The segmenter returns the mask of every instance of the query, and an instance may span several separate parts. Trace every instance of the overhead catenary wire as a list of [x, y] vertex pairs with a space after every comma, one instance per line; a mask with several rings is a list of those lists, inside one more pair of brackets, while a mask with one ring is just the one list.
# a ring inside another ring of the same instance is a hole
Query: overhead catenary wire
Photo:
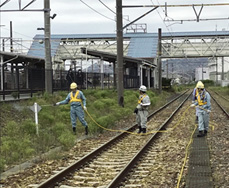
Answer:
[[[109, 10], [116, 15], [116, 12], [114, 11], [110, 8], [103, 2], [101, 0], [97, 0], [102, 4]], [[125, 20], [129, 22], [131, 21], [123, 17], [123, 20]]]
[[[21, 33], [14, 31], [13, 32], [13, 33], [18, 34], [22, 36], [24, 36], [28, 38], [34, 38], [31, 36], [25, 35]], [[2, 28], [5, 30], [10, 31], [10, 29], [6, 28]]]
[[[157, 6], [162, 7], [184, 7], [199, 6], [222, 6], [229, 5], [229, 3], [218, 3], [214, 4], [187, 4], [183, 5], [185, 4], [181, 5], [153, 5], [153, 6]], [[125, 8], [133, 8], [148, 7], [152, 7], [152, 6], [152, 5], [132, 5], [128, 6], [122, 6]]]
[[[164, 21], [164, 20], [158, 10], [156, 10], [158, 14], [162, 20], [166, 28], [170, 34], [172, 36], [173, 36], [172, 34], [172, 30], [171, 32], [170, 30]], [[153, 5], [155, 6], [155, 3], [154, 5], [153, 0], [150, 0]], [[159, 4], [158, 2], [158, 6], [161, 7]], [[163, 8], [162, 10], [164, 11]]]
[[115, 12], [111, 9], [104, 3], [100, 0], [97, 0], [102, 4], [109, 10], [113, 13], [116, 14], [116, 12]]
[[81, 2], [94, 11], [100, 15], [108, 19], [116, 22], [117, 21], [113, 19], [106, 16], [107, 15], [102, 14], [90, 6], [82, 0], [80, 0]]

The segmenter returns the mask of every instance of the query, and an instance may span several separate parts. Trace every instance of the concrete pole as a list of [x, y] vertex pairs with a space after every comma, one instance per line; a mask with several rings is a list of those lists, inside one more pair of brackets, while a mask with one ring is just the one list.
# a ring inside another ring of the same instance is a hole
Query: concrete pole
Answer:
[[5, 51], [5, 39], [3, 37], [2, 42], [2, 51]]
[[117, 43], [117, 68], [118, 80], [117, 84], [118, 100], [118, 104], [123, 107], [124, 107], [124, 91], [123, 74], [123, 31], [122, 26], [123, 28], [122, 15], [122, 0], [116, 0], [116, 10], [117, 20], [116, 25]]
[[151, 79], [150, 74], [151, 69], [149, 67], [147, 70], [147, 76], [148, 80], [147, 78], [148, 82], [148, 89], [150, 89], [150, 77]]
[[203, 73], [203, 63], [202, 66], [202, 80], [204, 80]]
[[1, 91], [3, 91], [3, 87], [5, 86], [3, 86], [4, 82], [4, 72], [3, 59], [3, 55], [1, 55]]
[[26, 66], [24, 70], [25, 74], [26, 85], [26, 89], [29, 89], [29, 78], [28, 74], [29, 76], [28, 71], [28, 64], [26, 64]]
[[50, 0], [44, 0], [44, 10], [45, 8], [44, 15], [44, 20], [45, 44], [45, 91], [49, 93], [52, 93], [52, 68], [51, 55], [51, 51], [50, 36], [51, 38], [50, 31]]
[[157, 88], [157, 69], [155, 67], [153, 71], [154, 83], [154, 88]]
[[143, 68], [141, 64], [140, 67], [140, 85], [143, 85]]
[[216, 86], [218, 83], [218, 58], [216, 56]]
[[13, 36], [12, 25], [12, 21], [10, 21], [10, 52], [13, 52]]
[[117, 65], [117, 61], [113, 63], [113, 74], [114, 84], [114, 88], [117, 88], [117, 76], [116, 71]]
[[86, 67], [87, 65], [86, 70], [86, 89], [88, 89], [88, 80], [87, 82], [88, 78], [88, 68], [87, 64], [88, 60], [87, 55], [87, 46], [86, 48]]
[[168, 59], [167, 61], [167, 65], [166, 63], [167, 69], [166, 77], [168, 80]]
[[[14, 89], [15, 88], [15, 84], [14, 71], [14, 67], [13, 69], [14, 64], [15, 63], [11, 62], [11, 89]], [[12, 21], [10, 21], [10, 52], [13, 52], [13, 36], [12, 25]]]
[[222, 76], [221, 80], [224, 80], [224, 57], [222, 57]]
[[102, 58], [100, 61], [100, 66], [101, 80], [101, 89], [104, 89], [104, 63]]
[[173, 80], [173, 76], [174, 68], [173, 63], [171, 64], [172, 66], [172, 78]]
[[161, 61], [161, 52], [162, 54], [161, 49], [161, 28], [159, 28], [158, 31], [158, 71], [159, 71], [158, 75], [159, 79], [158, 81], [159, 89], [159, 93], [163, 92], [162, 91], [162, 76]]

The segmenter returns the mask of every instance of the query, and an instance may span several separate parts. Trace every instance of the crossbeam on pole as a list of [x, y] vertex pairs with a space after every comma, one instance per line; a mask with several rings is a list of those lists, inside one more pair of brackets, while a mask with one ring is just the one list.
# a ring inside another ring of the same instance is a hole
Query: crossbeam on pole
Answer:
[[215, 4], [194, 4], [178, 5], [167, 5], [169, 4], [161, 5], [123, 5], [122, 8], [133, 8], [148, 7], [186, 7], [201, 6], [222, 6], [229, 5], [229, 3], [217, 3]]

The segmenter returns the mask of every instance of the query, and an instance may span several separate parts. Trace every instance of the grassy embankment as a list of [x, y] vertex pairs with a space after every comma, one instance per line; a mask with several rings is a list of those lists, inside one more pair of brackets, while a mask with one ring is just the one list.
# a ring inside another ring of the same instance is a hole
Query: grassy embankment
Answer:
[[[73, 135], [70, 118], [70, 105], [52, 106], [54, 103], [65, 99], [67, 92], [59, 92], [52, 95], [46, 93], [41, 97], [34, 97], [27, 101], [22, 101], [15, 104], [1, 104], [0, 114], [1, 112], [1, 129], [0, 156], [1, 154], [0, 163], [0, 172], [4, 170], [9, 166], [22, 162], [34, 156], [38, 156], [54, 147], [61, 146], [66, 150], [72, 147], [77, 136], [81, 136], [84, 132], [84, 128], [78, 120], [77, 125], [77, 135]], [[136, 106], [139, 94], [139, 91], [125, 90], [124, 95], [124, 109], [117, 104], [117, 92], [112, 90], [84, 90], [83, 92], [87, 99], [87, 108], [92, 117], [103, 127], [115, 129], [115, 122], [120, 119], [133, 116], [133, 111]], [[151, 110], [160, 105], [164, 104], [171, 93], [164, 92], [160, 95], [152, 91], [146, 91], [151, 100]], [[36, 126], [34, 122], [34, 113], [26, 107], [31, 106], [36, 102], [43, 108], [39, 113], [39, 136], [36, 135]], [[102, 133], [104, 130], [98, 126], [86, 115], [86, 121], [88, 122], [90, 134]], [[49, 106], [41, 106], [43, 105], [51, 105]]]

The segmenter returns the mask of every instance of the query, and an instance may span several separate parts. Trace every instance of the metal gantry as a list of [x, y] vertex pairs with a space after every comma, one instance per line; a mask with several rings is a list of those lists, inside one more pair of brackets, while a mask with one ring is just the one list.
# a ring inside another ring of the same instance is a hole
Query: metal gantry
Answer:
[[187, 58], [208, 57], [222, 57], [229, 56], [229, 33], [226, 35], [204, 35], [206, 36], [200, 35], [176, 36], [162, 36], [162, 58]]

